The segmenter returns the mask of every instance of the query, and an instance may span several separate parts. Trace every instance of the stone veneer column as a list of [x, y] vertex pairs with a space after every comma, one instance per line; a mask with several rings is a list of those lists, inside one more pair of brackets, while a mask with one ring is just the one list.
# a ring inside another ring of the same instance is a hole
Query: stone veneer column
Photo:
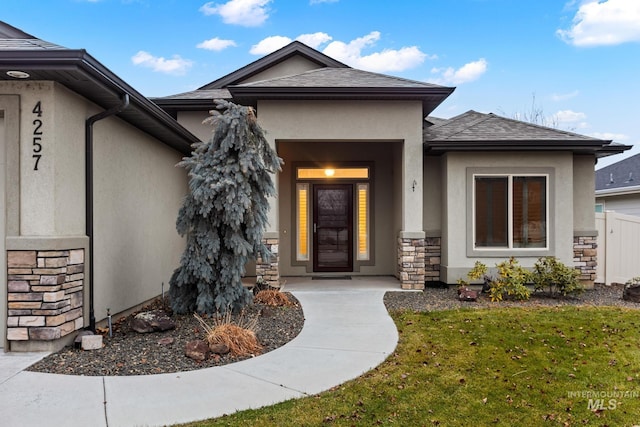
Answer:
[[401, 283], [402, 289], [424, 289], [425, 283], [425, 238], [398, 237], [398, 273]]
[[441, 237], [427, 237], [425, 240], [425, 282], [440, 282], [441, 249]]
[[579, 280], [587, 287], [592, 287], [596, 279], [597, 273], [597, 236], [574, 236], [573, 248], [574, 254], [574, 266], [580, 273]]
[[278, 249], [279, 239], [276, 237], [269, 237], [267, 238], [263, 238], [263, 242], [267, 247], [271, 254], [270, 260], [264, 260], [260, 256], [256, 261], [256, 275], [266, 281], [272, 287], [280, 287], [279, 262], [279, 253]]
[[83, 327], [84, 248], [58, 251], [30, 250], [7, 250], [7, 296], [8, 302], [7, 341], [51, 341], [59, 339]]

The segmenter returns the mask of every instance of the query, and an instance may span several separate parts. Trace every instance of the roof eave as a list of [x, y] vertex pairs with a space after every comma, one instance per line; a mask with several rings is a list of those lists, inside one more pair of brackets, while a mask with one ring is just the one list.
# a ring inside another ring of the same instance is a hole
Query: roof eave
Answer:
[[421, 101], [423, 105], [423, 113], [425, 117], [446, 99], [456, 89], [448, 87], [427, 87], [423, 88], [387, 87], [268, 87], [243, 86], [229, 86], [229, 90], [235, 101], [243, 103], [253, 103], [258, 100], [380, 100]]
[[635, 194], [640, 193], [640, 185], [633, 186], [621, 187], [614, 188], [600, 189], [595, 191], [596, 196], [603, 196], [601, 197], [622, 195]]
[[[62, 49], [56, 50], [2, 51], [0, 58], [0, 70], [11, 68], [23, 70], [37, 76], [28, 80], [53, 80], [80, 94], [106, 109], [118, 104], [123, 93], [129, 94], [132, 106], [117, 115], [137, 127], [144, 129], [136, 123], [130, 108], [136, 108], [136, 112], [158, 124], [160, 128], [147, 127], [144, 131], [164, 142], [173, 148], [185, 154], [191, 153], [191, 144], [199, 141], [196, 137], [179, 124], [166, 112], [157, 105], [142, 95], [105, 67], [83, 49], [78, 50]], [[102, 95], [107, 94], [110, 101], [98, 101], [99, 94], [87, 89], [81, 79], [92, 82], [104, 91]], [[50, 71], [58, 71], [67, 72], [67, 75], [60, 75], [55, 78], [37, 78], [38, 73], [42, 74]]]
[[590, 141], [586, 140], [570, 141], [546, 140], [516, 140], [494, 141], [489, 140], [445, 141], [432, 141], [425, 141], [425, 151], [429, 153], [438, 154], [455, 151], [491, 152], [496, 151], [570, 151], [575, 153], [594, 154], [602, 150], [604, 144], [608, 144], [611, 141], [596, 140]]

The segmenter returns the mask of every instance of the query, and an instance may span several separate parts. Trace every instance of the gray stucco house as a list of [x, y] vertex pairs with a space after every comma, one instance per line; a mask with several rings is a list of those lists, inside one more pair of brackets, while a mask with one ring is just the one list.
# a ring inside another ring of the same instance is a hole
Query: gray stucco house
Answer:
[[620, 213], [630, 215], [640, 216], [640, 153], [599, 169], [596, 173], [596, 210], [602, 212], [606, 210], [611, 210]]
[[580, 269], [586, 283], [595, 278], [594, 166], [597, 159], [629, 148], [602, 140], [472, 111], [447, 120], [431, 117], [434, 111], [455, 89], [354, 69], [296, 41], [193, 92], [148, 100], [82, 49], [71, 49], [48, 43], [0, 21], [0, 202], [5, 213], [0, 240], [0, 264], [7, 266], [0, 278], [0, 343], [6, 351], [54, 348], [66, 344], [77, 330], [105, 318], [107, 308], [116, 314], [157, 296], [178, 263], [184, 244], [175, 231], [175, 217], [188, 185], [185, 171], [174, 167], [196, 141], [208, 139], [212, 129], [202, 124], [218, 97], [253, 107], [270, 143], [286, 163], [277, 178], [278, 197], [273, 199], [265, 238], [274, 258], [257, 262], [246, 271], [278, 285], [282, 276], [385, 275], [398, 277], [400, 288], [422, 289], [426, 282], [455, 283], [478, 260], [491, 264], [515, 254], [524, 266], [531, 266], [539, 256], [554, 255]]

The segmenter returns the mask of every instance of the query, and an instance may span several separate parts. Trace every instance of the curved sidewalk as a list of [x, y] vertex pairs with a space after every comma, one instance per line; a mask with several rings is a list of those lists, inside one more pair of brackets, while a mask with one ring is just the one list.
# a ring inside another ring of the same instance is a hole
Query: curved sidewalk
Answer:
[[10, 357], [0, 358], [0, 423], [4, 426], [137, 426], [167, 425], [217, 417], [241, 410], [260, 407], [321, 392], [358, 376], [380, 364], [394, 351], [398, 338], [397, 331], [383, 304], [384, 293], [388, 290], [400, 290], [398, 283], [386, 277], [336, 281], [295, 279], [284, 288], [293, 293], [303, 306], [306, 324], [300, 334], [287, 345], [259, 357], [223, 366], [171, 374], [119, 377], [89, 377], [48, 374], [20, 371], [14, 375], [8, 374], [4, 364]]

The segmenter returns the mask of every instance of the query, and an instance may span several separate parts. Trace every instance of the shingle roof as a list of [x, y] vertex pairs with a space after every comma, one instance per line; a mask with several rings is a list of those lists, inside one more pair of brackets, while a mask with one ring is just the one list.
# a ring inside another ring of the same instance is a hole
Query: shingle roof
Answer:
[[365, 71], [351, 68], [330, 68], [326, 67], [308, 71], [294, 75], [264, 80], [238, 85], [235, 87], [293, 87], [352, 88], [356, 87], [361, 88], [443, 88], [443, 86], [375, 73]]
[[631, 147], [612, 144], [610, 140], [603, 140], [566, 131], [542, 126], [499, 116], [492, 113], [486, 114], [471, 110], [446, 121], [429, 126], [425, 124], [423, 132], [426, 151], [437, 153], [449, 151], [463, 151], [534, 150], [544, 150], [567, 151], [589, 153], [597, 153], [602, 156], [624, 151]]
[[193, 99], [231, 99], [231, 95], [228, 89], [213, 89], [205, 90], [199, 89], [193, 91], [162, 97], [150, 98], [153, 100], [157, 100], [174, 99], [178, 100]]
[[66, 49], [62, 46], [39, 39], [27, 33], [4, 22], [0, 21], [0, 50], [34, 50], [51, 49], [55, 50]]
[[546, 127], [499, 116], [492, 113], [486, 114], [471, 110], [437, 125], [425, 129], [425, 136], [428, 141], [527, 141], [544, 140], [569, 141], [581, 140], [588, 141], [600, 141], [598, 139], [566, 131]]
[[596, 191], [620, 188], [640, 186], [640, 154], [635, 155], [600, 169], [596, 171]]

